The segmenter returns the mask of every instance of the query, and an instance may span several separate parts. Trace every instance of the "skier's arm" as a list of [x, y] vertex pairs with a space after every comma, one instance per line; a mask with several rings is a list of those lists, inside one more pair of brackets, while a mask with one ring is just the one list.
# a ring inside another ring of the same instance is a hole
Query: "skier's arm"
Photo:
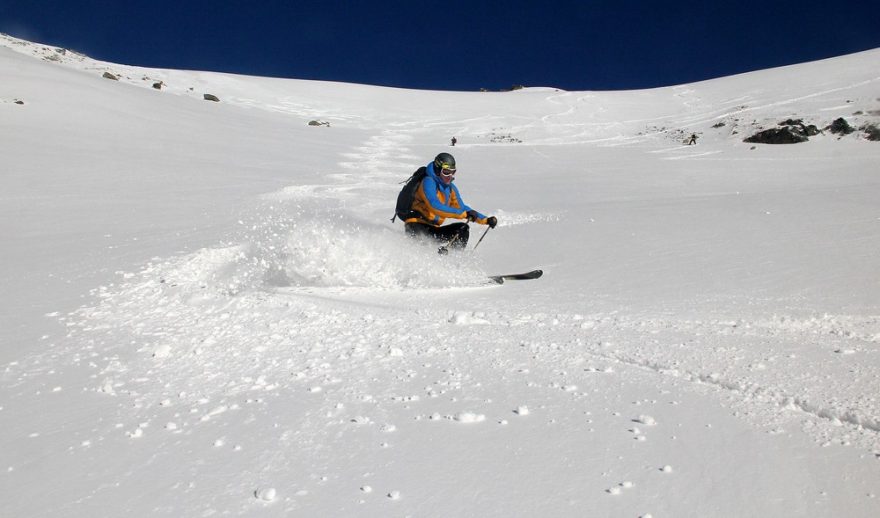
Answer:
[[452, 188], [455, 192], [456, 197], [464, 212], [464, 217], [459, 219], [465, 219], [468, 217], [467, 212], [472, 211], [478, 216], [474, 219], [475, 223], [486, 225], [484, 224], [488, 224], [488, 217], [468, 206], [461, 197], [460, 193], [455, 185], [453, 183]]

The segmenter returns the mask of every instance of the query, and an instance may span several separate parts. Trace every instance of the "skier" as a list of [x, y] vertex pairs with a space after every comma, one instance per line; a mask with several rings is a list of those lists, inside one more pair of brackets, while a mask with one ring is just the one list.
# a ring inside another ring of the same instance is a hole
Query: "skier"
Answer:
[[694, 132], [690, 137], [689, 142], [688, 140], [688, 145], [696, 145], [697, 141], [697, 136]]
[[457, 142], [457, 138], [453, 136], [451, 140], [451, 146], [453, 147], [455, 146]]
[[437, 155], [433, 161], [416, 171], [416, 175], [424, 174], [424, 178], [415, 193], [411, 207], [412, 216], [405, 219], [405, 233], [411, 237], [429, 237], [443, 244], [438, 252], [445, 254], [448, 247], [456, 249], [464, 249], [469, 239], [469, 227], [466, 222], [454, 223], [446, 226], [442, 226], [446, 218], [466, 220], [494, 228], [498, 224], [495, 216], [487, 217], [465, 204], [456, 186], [452, 183], [457, 170], [454, 156], [445, 152]]

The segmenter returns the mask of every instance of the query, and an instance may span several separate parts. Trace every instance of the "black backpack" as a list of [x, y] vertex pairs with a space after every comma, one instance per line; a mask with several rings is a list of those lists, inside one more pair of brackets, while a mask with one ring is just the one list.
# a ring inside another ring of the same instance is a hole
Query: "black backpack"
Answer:
[[412, 205], [415, 199], [416, 193], [422, 181], [427, 174], [426, 167], [421, 167], [408, 179], [403, 183], [405, 184], [398, 195], [394, 218], [393, 216], [390, 221], [394, 222], [395, 218], [399, 218], [403, 221], [415, 217], [421, 217], [420, 213], [412, 210]]

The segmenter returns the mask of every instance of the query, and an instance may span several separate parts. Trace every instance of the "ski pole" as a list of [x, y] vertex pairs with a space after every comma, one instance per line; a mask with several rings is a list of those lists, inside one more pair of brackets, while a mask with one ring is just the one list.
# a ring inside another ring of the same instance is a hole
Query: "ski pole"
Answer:
[[457, 233], [451, 240], [444, 245], [439, 248], [437, 252], [441, 255], [444, 255], [448, 253], [448, 248], [450, 247], [458, 240], [459, 236]]
[[486, 231], [485, 231], [476, 244], [473, 249], [475, 251], [476, 249], [482, 241], [483, 239], [491, 228], [492, 227], [487, 227]]

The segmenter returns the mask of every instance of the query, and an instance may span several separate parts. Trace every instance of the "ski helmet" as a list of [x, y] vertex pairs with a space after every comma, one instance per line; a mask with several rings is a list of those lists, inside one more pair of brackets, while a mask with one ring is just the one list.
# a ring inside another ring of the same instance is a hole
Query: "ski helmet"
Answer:
[[437, 155], [433, 161], [434, 167], [435, 172], [439, 174], [442, 170], [451, 170], [454, 172], [456, 169], [456, 163], [454, 157], [448, 153], [444, 152]]

